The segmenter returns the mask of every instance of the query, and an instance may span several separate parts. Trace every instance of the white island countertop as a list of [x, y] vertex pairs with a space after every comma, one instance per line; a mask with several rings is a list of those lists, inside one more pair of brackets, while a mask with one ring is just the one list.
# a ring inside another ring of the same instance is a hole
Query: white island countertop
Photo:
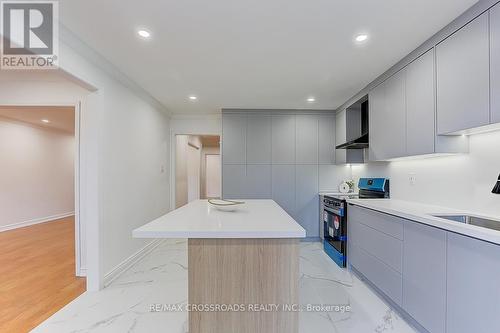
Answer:
[[133, 238], [302, 238], [306, 237], [306, 231], [273, 200], [246, 200], [244, 205], [238, 206], [237, 210], [232, 212], [220, 211], [208, 204], [207, 200], [196, 200], [168, 213], [149, 223], [133, 231]]
[[444, 207], [394, 199], [347, 199], [349, 203], [362, 207], [400, 217], [405, 219], [422, 223], [431, 226], [446, 230], [489, 242], [500, 245], [500, 231], [490, 229], [478, 226], [471, 225], [440, 218], [431, 215], [468, 215], [492, 220], [500, 222], [499, 216], [487, 216], [480, 213]]

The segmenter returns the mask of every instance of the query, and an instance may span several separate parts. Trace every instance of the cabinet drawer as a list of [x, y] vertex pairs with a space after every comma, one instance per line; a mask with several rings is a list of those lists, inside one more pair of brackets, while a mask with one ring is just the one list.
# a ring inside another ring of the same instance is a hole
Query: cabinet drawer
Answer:
[[403, 242], [400, 240], [384, 233], [369, 227], [369, 226], [359, 223], [353, 220], [349, 220], [348, 226], [350, 229], [350, 241], [356, 246], [364, 250], [389, 266], [397, 272], [402, 273], [402, 254]]
[[351, 243], [349, 250], [350, 250], [349, 259], [350, 264], [362, 274], [374, 285], [384, 293], [397, 304], [401, 306], [402, 304], [402, 275], [395, 271], [387, 265], [369, 254], [362, 249]]
[[403, 240], [403, 219], [390, 215], [377, 212], [376, 211], [352, 205], [349, 205], [348, 210], [348, 219], [349, 223], [356, 222], [366, 225], [370, 227], [400, 240]]

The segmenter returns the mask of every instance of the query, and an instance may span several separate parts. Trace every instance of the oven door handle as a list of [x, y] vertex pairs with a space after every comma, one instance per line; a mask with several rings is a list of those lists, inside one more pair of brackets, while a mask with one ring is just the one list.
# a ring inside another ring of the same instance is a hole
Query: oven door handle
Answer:
[[329, 207], [324, 207], [324, 210], [331, 213], [341, 217], [345, 216], [344, 215], [344, 209], [342, 208], [335, 210], [337, 209], [327, 208]]

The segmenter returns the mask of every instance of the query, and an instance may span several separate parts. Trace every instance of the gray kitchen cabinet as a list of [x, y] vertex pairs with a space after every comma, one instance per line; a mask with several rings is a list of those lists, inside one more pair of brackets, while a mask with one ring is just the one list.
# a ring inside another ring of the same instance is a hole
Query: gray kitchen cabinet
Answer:
[[222, 186], [223, 193], [222, 194], [224, 199], [242, 199], [246, 198], [247, 191], [246, 190], [246, 165], [226, 164], [222, 166], [223, 169]]
[[295, 165], [272, 165], [272, 199], [278, 203], [289, 215], [294, 216], [295, 214]]
[[254, 165], [248, 164], [246, 171], [246, 185], [245, 194], [247, 199], [271, 199], [271, 165]]
[[491, 123], [500, 123], [500, 5], [496, 5], [490, 9], [490, 93], [491, 103], [490, 107], [491, 117]]
[[446, 314], [446, 231], [428, 226], [412, 221], [405, 221], [404, 225], [403, 278], [403, 309], [426, 329], [431, 333], [445, 332]]
[[296, 115], [296, 144], [295, 146], [296, 150], [296, 164], [318, 164], [318, 117], [315, 115]]
[[335, 117], [331, 115], [326, 116], [320, 115], [318, 118], [318, 154], [319, 152], [318, 160], [319, 164], [329, 165], [335, 163]]
[[247, 117], [247, 136], [246, 140], [247, 146], [247, 163], [252, 164], [271, 164], [271, 127], [272, 119], [269, 114], [249, 114]]
[[222, 118], [222, 138], [223, 164], [246, 164], [246, 142], [247, 116], [243, 114], [224, 114]]
[[499, 282], [500, 272], [500, 246], [468, 237], [448, 232], [447, 251], [447, 333], [493, 332], [500, 332], [500, 286]]
[[437, 94], [437, 134], [448, 134], [489, 124], [490, 117], [489, 104], [489, 93], [490, 89], [489, 82], [489, 36], [488, 13], [486, 12], [472, 21], [436, 46]]
[[348, 256], [349, 264], [362, 274], [376, 287], [385, 294], [398, 305], [402, 306], [402, 285], [403, 231], [403, 219], [352, 205], [349, 205], [347, 212], [349, 224], [348, 233]]
[[412, 156], [417, 155], [430, 154], [435, 152], [435, 99], [434, 68], [434, 51], [430, 50], [407, 66], [406, 73], [406, 155]]
[[369, 156], [371, 161], [385, 160], [406, 155], [406, 118], [405, 95], [405, 69], [391, 77], [371, 91], [369, 97], [370, 102], [369, 123], [369, 131], [370, 141]]
[[295, 115], [289, 115], [286, 114], [282, 115], [272, 115], [272, 164], [295, 164], [295, 154], [296, 132], [296, 124]]
[[306, 231], [308, 237], [319, 237], [319, 232], [318, 221], [319, 217], [318, 174], [318, 165], [296, 165], [295, 183], [296, 191], [295, 219]]

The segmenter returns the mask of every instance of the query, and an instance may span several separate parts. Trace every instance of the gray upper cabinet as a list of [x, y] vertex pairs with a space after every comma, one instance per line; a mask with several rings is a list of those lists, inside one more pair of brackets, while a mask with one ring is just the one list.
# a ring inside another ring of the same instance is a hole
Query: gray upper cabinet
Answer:
[[295, 115], [272, 115], [272, 164], [295, 164], [295, 154], [296, 132], [296, 126]]
[[223, 156], [223, 164], [246, 164], [246, 138], [247, 120], [247, 116], [242, 114], [224, 114], [222, 120], [222, 130], [223, 142], [222, 146]]
[[500, 123], [500, 5], [496, 4], [490, 11], [490, 74], [491, 118], [492, 123]]
[[500, 332], [500, 286], [499, 282], [500, 272], [500, 246], [449, 232], [448, 236], [447, 257], [447, 333], [492, 332]]
[[435, 152], [435, 104], [434, 63], [434, 50], [432, 49], [407, 66], [406, 73], [406, 137], [407, 141], [406, 154], [411, 156], [415, 155], [430, 154]]
[[488, 124], [490, 119], [489, 104], [489, 36], [488, 13], [486, 12], [440, 43], [436, 47], [437, 89], [437, 128], [438, 134], [447, 134]]
[[322, 116], [318, 116], [318, 150], [319, 154], [318, 159], [319, 164], [335, 164], [335, 117], [330, 115], [328, 116], [324, 116], [320, 115]]
[[227, 164], [222, 166], [223, 170], [222, 187], [222, 194], [223, 198], [228, 199], [242, 199], [246, 198], [247, 193], [246, 188], [246, 165]]
[[318, 164], [318, 117], [315, 115], [296, 115], [296, 155], [296, 164]]
[[371, 91], [369, 97], [370, 102], [369, 123], [370, 147], [369, 152], [370, 160], [385, 160], [406, 155], [406, 113], [405, 90], [405, 69], [391, 77]]
[[403, 302], [402, 307], [407, 312], [418, 322], [431, 333], [438, 332], [445, 332], [446, 312], [446, 231], [445, 231], [411, 221], [405, 221], [404, 225], [403, 266]]
[[247, 117], [247, 164], [271, 164], [271, 127], [272, 119], [269, 114], [249, 114]]

